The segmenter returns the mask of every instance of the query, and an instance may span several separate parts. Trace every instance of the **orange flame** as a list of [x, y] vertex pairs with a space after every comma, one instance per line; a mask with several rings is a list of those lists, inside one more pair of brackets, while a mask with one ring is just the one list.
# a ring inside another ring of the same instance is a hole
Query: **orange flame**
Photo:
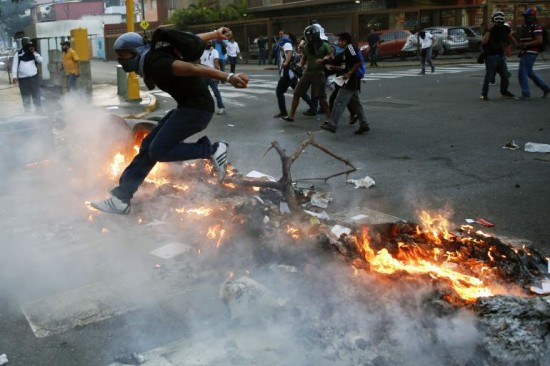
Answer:
[[225, 229], [222, 228], [221, 225], [217, 224], [208, 228], [207, 237], [212, 240], [216, 240], [216, 249], [220, 246], [223, 239], [225, 235]]

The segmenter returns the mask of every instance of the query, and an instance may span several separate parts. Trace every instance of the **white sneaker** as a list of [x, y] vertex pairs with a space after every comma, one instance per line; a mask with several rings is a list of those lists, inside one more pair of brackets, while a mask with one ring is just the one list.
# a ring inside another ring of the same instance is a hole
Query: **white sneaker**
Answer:
[[91, 206], [99, 210], [107, 213], [126, 214], [130, 214], [131, 205], [122, 201], [115, 196], [112, 196], [102, 201], [91, 202]]
[[225, 108], [219, 108], [217, 112], [218, 116], [219, 115], [225, 114]]
[[220, 141], [213, 144], [213, 153], [211, 157], [211, 160], [217, 173], [219, 183], [222, 183], [226, 175], [227, 157], [228, 143], [224, 141]]

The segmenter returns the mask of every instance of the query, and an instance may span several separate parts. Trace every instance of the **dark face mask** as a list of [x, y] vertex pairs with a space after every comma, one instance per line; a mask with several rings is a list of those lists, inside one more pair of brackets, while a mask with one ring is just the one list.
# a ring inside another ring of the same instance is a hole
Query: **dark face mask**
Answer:
[[139, 59], [140, 59], [139, 55], [136, 55], [136, 56], [130, 59], [124, 60], [118, 60], [119, 63], [122, 67], [125, 72], [138, 72], [139, 68]]

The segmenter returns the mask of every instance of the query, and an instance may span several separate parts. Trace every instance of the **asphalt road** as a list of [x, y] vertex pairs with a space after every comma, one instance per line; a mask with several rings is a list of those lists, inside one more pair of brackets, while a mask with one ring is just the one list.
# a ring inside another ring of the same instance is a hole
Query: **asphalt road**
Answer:
[[[316, 141], [352, 162], [359, 170], [350, 177], [354, 179], [370, 176], [376, 183], [376, 187], [369, 189], [356, 189], [341, 177], [330, 179], [326, 185], [321, 181], [312, 181], [317, 186], [329, 190], [334, 197], [332, 209], [337, 210], [352, 206], [367, 207], [408, 220], [418, 221], [420, 211], [441, 212], [458, 228], [467, 219], [482, 218], [495, 224], [493, 228], [480, 228], [491, 234], [531, 241], [537, 249], [550, 255], [549, 216], [550, 198], [550, 167], [547, 154], [528, 153], [522, 150], [526, 142], [550, 143], [550, 129], [549, 124], [550, 100], [541, 98], [542, 92], [531, 84], [533, 99], [525, 102], [500, 98], [498, 85], [489, 89], [490, 102], [481, 102], [479, 97], [484, 75], [483, 65], [449, 63], [440, 67], [436, 61], [436, 73], [416, 76], [416, 65], [379, 68], [370, 68], [362, 90], [362, 99], [372, 130], [365, 136], [353, 135], [354, 128], [347, 124], [347, 112], [343, 115], [338, 132], [333, 135], [318, 128], [325, 118], [322, 114], [315, 118], [302, 116], [305, 106], [301, 102], [294, 124], [271, 118], [278, 113], [275, 96], [268, 90], [277, 82], [273, 71], [251, 71], [250, 92], [244, 96], [222, 85], [222, 94], [226, 95], [227, 115], [214, 117], [207, 134], [213, 139], [224, 139], [230, 142], [230, 159], [241, 171], [260, 170], [277, 178], [280, 174], [280, 162], [275, 153], [264, 154], [275, 140], [292, 152], [310, 131], [315, 133]], [[318, 153], [309, 153], [298, 160], [293, 170], [295, 179], [320, 178], [346, 169], [341, 163], [325, 159]], [[512, 75], [510, 89], [516, 95], [520, 94], [516, 74], [517, 62], [510, 62]], [[160, 115], [173, 106], [169, 100], [158, 94], [160, 108], [154, 114]], [[546, 67], [539, 72], [545, 80], [550, 80], [548, 64], [538, 63]], [[512, 140], [522, 148], [516, 151], [502, 148]], [[290, 109], [290, 97], [286, 105]]]
[[[273, 267], [252, 265], [259, 245], [256, 238], [237, 240], [238, 246], [215, 249], [196, 230], [200, 223], [176, 213], [176, 207], [196, 207], [221, 193], [210, 193], [201, 180], [190, 183], [193, 194], [159, 190], [145, 184], [136, 198], [133, 214], [125, 218], [91, 212], [83, 202], [102, 197], [117, 181], [107, 179], [102, 161], [111, 154], [108, 134], [96, 110], [88, 111], [83, 103], [68, 100], [63, 105], [72, 122], [56, 140], [56, 155], [20, 171], [4, 171], [0, 201], [1, 234], [0, 299], [0, 354], [6, 353], [12, 365], [110, 365], [118, 356], [133, 352], [172, 356], [172, 364], [223, 365], [246, 363], [224, 358], [224, 363], [203, 360], [224, 350], [231, 355], [236, 345], [248, 344], [275, 336], [264, 329], [294, 323], [275, 338], [296, 344], [315, 332], [312, 325], [333, 311], [334, 327], [360, 325], [364, 329], [396, 329], [396, 335], [416, 328], [421, 335], [426, 324], [416, 313], [388, 305], [401, 291], [397, 284], [379, 286], [365, 279], [375, 305], [366, 307], [350, 295], [359, 284], [348, 279], [352, 272], [346, 264], [307, 256], [300, 247], [286, 258], [277, 258], [276, 264], [294, 264], [299, 274], [272, 275]], [[278, 113], [274, 91], [277, 79], [274, 70], [241, 66], [252, 77], [248, 90], [238, 91], [222, 85], [227, 114], [214, 117], [206, 132], [211, 140], [223, 139], [230, 142], [229, 161], [241, 172], [256, 170], [279, 178], [281, 170], [279, 157], [269, 148], [275, 140], [291, 154], [311, 131], [316, 141], [352, 163], [358, 170], [349, 176], [354, 179], [370, 176], [377, 184], [370, 189], [356, 188], [339, 176], [324, 182], [318, 179], [348, 168], [311, 147], [293, 164], [293, 179], [332, 194], [328, 213], [366, 208], [416, 222], [421, 211], [447, 216], [453, 229], [465, 223], [465, 219], [483, 218], [495, 224], [493, 228], [478, 227], [487, 233], [523, 242], [549, 255], [550, 162], [547, 155], [522, 151], [526, 141], [550, 144], [550, 99], [542, 99], [532, 84], [533, 98], [529, 102], [498, 98], [498, 87], [491, 87], [488, 103], [479, 100], [484, 69], [468, 60], [443, 66], [436, 61], [436, 73], [418, 76], [418, 65], [402, 63], [369, 71], [361, 94], [372, 131], [362, 136], [353, 135], [355, 126], [347, 126], [345, 115], [336, 134], [318, 129], [324, 117], [302, 117], [303, 103], [293, 124], [272, 118]], [[252, 333], [227, 320], [225, 305], [219, 301], [220, 284], [232, 276], [247, 275], [261, 282], [305, 311], [287, 320], [286, 316]], [[96, 63], [92, 70], [95, 82], [113, 83], [114, 63]], [[165, 260], [150, 253], [175, 243], [184, 248], [186, 254]], [[444, 335], [451, 348], [462, 350], [463, 333], [449, 331]], [[171, 100], [155, 90], [160, 107], [153, 114], [161, 115], [174, 106]], [[280, 349], [279, 357], [287, 356], [288, 344], [275, 344], [266, 339], [262, 349]], [[394, 341], [386, 352], [403, 354], [411, 359], [411, 352]], [[439, 319], [436, 328], [457, 330], [463, 319], [447, 323]], [[542, 77], [550, 83], [550, 64], [539, 62]], [[435, 349], [431, 341], [423, 345], [421, 337], [415, 337], [419, 347], [409, 349]], [[173, 347], [165, 348], [174, 341], [181, 341], [179, 364]], [[521, 147], [518, 151], [501, 148], [512, 139]], [[349, 339], [352, 333], [336, 334], [331, 341], [338, 350], [336, 339]], [[510, 91], [519, 95], [517, 79], [513, 76]], [[413, 321], [414, 328], [394, 326], [405, 321]], [[515, 76], [517, 63], [511, 61], [510, 68]], [[286, 364], [324, 364], [311, 361]]]

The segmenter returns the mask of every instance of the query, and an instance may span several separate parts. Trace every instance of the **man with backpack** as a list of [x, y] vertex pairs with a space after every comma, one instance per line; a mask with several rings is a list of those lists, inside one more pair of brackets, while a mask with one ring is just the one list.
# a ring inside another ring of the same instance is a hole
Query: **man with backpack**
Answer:
[[172, 162], [196, 159], [210, 159], [217, 173], [218, 182], [222, 182], [226, 173], [228, 143], [221, 141], [212, 144], [206, 135], [194, 142], [186, 142], [185, 139], [206, 129], [214, 113], [214, 101], [203, 78], [225, 81], [236, 88], [246, 88], [249, 80], [246, 74], [227, 74], [220, 70], [202, 65], [198, 61], [205, 48], [205, 43], [215, 38], [227, 38], [229, 28], [221, 27], [215, 31], [196, 35], [171, 29], [157, 29], [153, 34], [150, 44], [147, 44], [142, 36], [133, 32], [125, 33], [116, 39], [114, 46], [118, 61], [126, 72], [135, 72], [143, 78], [146, 86], [151, 90], [156, 86], [171, 95], [177, 103], [177, 107], [166, 114], [143, 140], [138, 153], [121, 175], [118, 186], [113, 189], [109, 198], [91, 203], [92, 207], [107, 213], [127, 214], [131, 211], [130, 200], [157, 162]]
[[17, 51], [14, 56], [12, 66], [12, 79], [14, 83], [18, 83], [22, 99], [25, 112], [31, 112], [31, 97], [35, 108], [37, 111], [41, 111], [41, 98], [40, 83], [37, 65], [42, 62], [42, 57], [35, 49], [31, 39], [27, 37], [22, 37], [21, 42], [22, 48]]
[[550, 91], [550, 86], [544, 82], [537, 72], [533, 68], [537, 57], [540, 52], [544, 51], [545, 47], [545, 37], [546, 31], [542, 25], [538, 24], [536, 16], [537, 12], [535, 8], [527, 8], [523, 13], [525, 23], [520, 33], [520, 37], [519, 48], [521, 49], [519, 66], [518, 71], [518, 78], [522, 93], [519, 100], [526, 100], [530, 99], [529, 78], [543, 91], [543, 98], [547, 96]]
[[359, 122], [359, 128], [353, 133], [362, 134], [368, 132], [370, 128], [367, 122], [363, 107], [359, 98], [361, 79], [364, 74], [365, 67], [363, 59], [359, 56], [360, 50], [353, 46], [351, 34], [346, 32], [338, 35], [338, 45], [345, 50], [341, 54], [337, 56], [337, 60], [341, 61], [339, 64], [335, 63], [325, 66], [330, 70], [337, 70], [345, 73], [341, 76], [343, 85], [341, 85], [335, 100], [334, 105], [329, 118], [320, 127], [335, 134], [339, 120], [345, 109], [349, 104], [351, 109], [357, 114]]
[[[296, 51], [296, 38], [294, 34], [290, 33], [284, 36], [290, 40], [290, 42], [285, 42], [279, 49], [279, 59], [277, 63], [279, 66], [279, 80], [276, 89], [276, 93], [279, 110], [279, 114], [275, 115], [274, 118], [279, 118], [288, 116], [286, 105], [285, 94], [289, 87], [295, 89], [301, 74], [299, 71], [298, 65], [300, 61], [300, 56]], [[302, 98], [307, 104], [311, 106], [311, 99], [307, 93], [302, 96]]]

